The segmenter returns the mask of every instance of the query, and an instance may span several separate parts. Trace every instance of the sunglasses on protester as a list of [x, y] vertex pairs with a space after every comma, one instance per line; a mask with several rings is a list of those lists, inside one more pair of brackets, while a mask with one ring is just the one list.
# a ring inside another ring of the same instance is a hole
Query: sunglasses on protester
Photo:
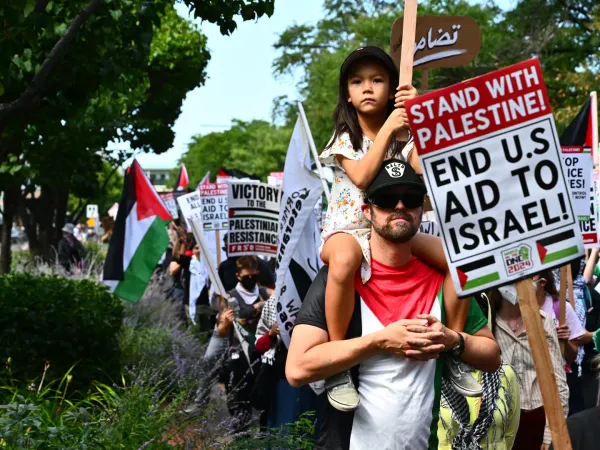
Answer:
[[256, 275], [246, 275], [239, 277], [243, 280], [249, 280], [258, 281], [258, 279], [259, 277], [257, 273]]
[[422, 207], [424, 204], [425, 199], [423, 193], [407, 191], [409, 192], [396, 193], [383, 193], [374, 195], [368, 199], [369, 203], [381, 209], [395, 209], [399, 201], [402, 201], [402, 203], [406, 209], [412, 209]]

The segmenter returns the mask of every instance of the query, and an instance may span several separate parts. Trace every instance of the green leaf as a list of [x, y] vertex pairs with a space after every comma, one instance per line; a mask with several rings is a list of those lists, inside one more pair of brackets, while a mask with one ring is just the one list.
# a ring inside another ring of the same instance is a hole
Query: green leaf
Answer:
[[111, 10], [110, 13], [112, 17], [116, 20], [118, 20], [120, 19], [122, 15], [122, 11], [120, 10]]
[[55, 34], [59, 35], [60, 36], [64, 35], [67, 29], [67, 25], [66, 23], [63, 23], [55, 25], [54, 30]]
[[35, 7], [35, 0], [26, 0], [25, 6], [23, 11], [24, 15], [24, 17], [27, 17], [34, 11]]

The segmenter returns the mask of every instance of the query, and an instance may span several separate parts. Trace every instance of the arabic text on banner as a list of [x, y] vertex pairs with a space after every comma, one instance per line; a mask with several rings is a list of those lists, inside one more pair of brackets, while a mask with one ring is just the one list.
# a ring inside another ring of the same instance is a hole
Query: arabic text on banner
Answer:
[[583, 243], [563, 169], [560, 148], [539, 61], [534, 58], [465, 82], [420, 96], [407, 103], [409, 118], [419, 151], [428, 189], [457, 291], [461, 297], [531, 275], [544, 269], [563, 265], [583, 254]]
[[278, 220], [280, 207], [280, 189], [263, 183], [241, 181], [230, 181], [228, 188], [229, 227], [228, 240], [228, 256], [255, 255], [276, 256], [277, 252]]
[[202, 221], [204, 230], [220, 230], [228, 228], [228, 207], [227, 203], [228, 191], [228, 186], [225, 182], [221, 184], [205, 184], [199, 186], [202, 208]]

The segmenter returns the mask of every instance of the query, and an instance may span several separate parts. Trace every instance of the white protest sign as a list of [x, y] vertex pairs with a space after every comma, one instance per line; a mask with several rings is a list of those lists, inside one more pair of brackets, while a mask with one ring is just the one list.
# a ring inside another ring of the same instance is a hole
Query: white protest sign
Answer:
[[563, 167], [565, 175], [571, 195], [574, 212], [577, 217], [584, 242], [586, 248], [598, 247], [597, 220], [595, 210], [592, 199], [594, 195], [594, 188], [592, 180], [592, 167], [593, 163], [592, 158], [591, 148], [578, 146], [562, 146]]
[[97, 218], [99, 217], [98, 212], [98, 205], [94, 204], [88, 204], [86, 210], [86, 218], [88, 219], [93, 218]]
[[280, 189], [263, 183], [240, 181], [230, 181], [228, 193], [229, 222], [228, 245], [228, 253], [229, 257], [235, 256], [260, 254], [268, 256], [276, 256], [277, 251], [278, 224], [280, 197]]
[[180, 208], [183, 216], [186, 222], [188, 230], [192, 230], [192, 222], [198, 220], [202, 220], [202, 207], [201, 200], [199, 192], [193, 192], [188, 194], [180, 196], [177, 199]]
[[583, 254], [583, 243], [563, 170], [560, 148], [539, 61], [535, 58], [465, 82], [419, 96], [407, 103], [410, 124], [414, 134], [433, 208], [436, 214], [446, 255], [458, 295], [464, 296], [529, 276], [544, 269], [563, 265]]
[[173, 218], [173, 219], [177, 219], [179, 217], [176, 199], [173, 193], [161, 193], [159, 195], [163, 201], [169, 212]]
[[420, 225], [420, 227], [419, 232], [435, 236], [439, 236], [439, 227], [437, 223], [433, 221], [427, 221], [423, 220]]
[[202, 221], [204, 230], [220, 230], [228, 228], [228, 209], [227, 205], [228, 191], [228, 184], [224, 183], [220, 184], [209, 184], [199, 185], [202, 208]]

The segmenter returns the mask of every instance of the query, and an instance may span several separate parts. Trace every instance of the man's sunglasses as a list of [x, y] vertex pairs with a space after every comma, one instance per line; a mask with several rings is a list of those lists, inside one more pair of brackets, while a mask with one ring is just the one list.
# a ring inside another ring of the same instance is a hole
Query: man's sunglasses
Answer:
[[241, 277], [242, 280], [251, 280], [258, 281], [259, 275], [246, 275]]
[[425, 199], [423, 193], [413, 192], [406, 192], [402, 193], [386, 193], [376, 194], [366, 200], [370, 203], [381, 209], [395, 209], [400, 200], [406, 209], [412, 209], [422, 207]]

